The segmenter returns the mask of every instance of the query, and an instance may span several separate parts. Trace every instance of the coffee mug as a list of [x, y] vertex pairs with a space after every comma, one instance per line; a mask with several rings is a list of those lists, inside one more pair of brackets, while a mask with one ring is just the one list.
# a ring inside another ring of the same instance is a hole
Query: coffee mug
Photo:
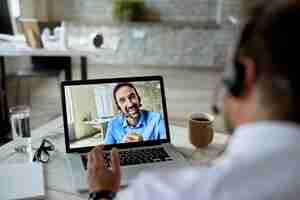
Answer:
[[188, 123], [189, 125], [188, 131], [189, 129], [189, 139], [191, 143], [192, 144], [196, 147], [198, 148], [202, 148], [206, 147], [212, 142], [214, 134], [213, 125], [214, 120], [214, 116], [210, 114], [206, 113], [193, 113], [189, 115]]

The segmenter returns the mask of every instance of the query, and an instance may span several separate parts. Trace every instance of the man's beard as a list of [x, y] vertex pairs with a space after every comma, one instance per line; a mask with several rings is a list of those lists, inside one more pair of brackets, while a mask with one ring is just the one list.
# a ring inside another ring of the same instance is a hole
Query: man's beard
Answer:
[[[140, 106], [136, 104], [130, 107], [131, 108], [126, 108], [126, 113], [127, 114], [123, 113], [127, 119], [128, 118], [134, 119], [139, 117], [140, 113]], [[133, 108], [137, 111], [133, 113], [130, 113], [130, 109], [132, 109]]]

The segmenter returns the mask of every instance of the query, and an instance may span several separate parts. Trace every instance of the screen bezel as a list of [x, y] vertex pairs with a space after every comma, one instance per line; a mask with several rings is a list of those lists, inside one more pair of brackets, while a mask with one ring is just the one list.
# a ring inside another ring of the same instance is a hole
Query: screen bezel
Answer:
[[80, 85], [99, 84], [105, 84], [121, 82], [128, 82], [132, 83], [136, 82], [159, 81], [160, 84], [163, 113], [165, 122], [166, 134], [167, 138], [158, 140], [149, 141], [145, 141], [132, 143], [127, 143], [108, 145], [103, 145], [105, 150], [109, 150], [115, 147], [120, 149], [136, 147], [148, 146], [159, 145], [165, 143], [170, 143], [170, 135], [168, 119], [166, 102], [164, 86], [163, 77], [161, 76], [141, 76], [137, 77], [124, 77], [120, 78], [102, 79], [79, 80], [73, 81], [63, 81], [61, 84], [61, 94], [62, 102], [63, 120], [64, 128], [65, 142], [66, 152], [69, 153], [75, 153], [73, 152], [82, 153], [89, 152], [94, 146], [87, 147], [75, 148], [70, 148], [68, 122], [67, 117], [66, 106], [65, 91], [65, 87], [70, 86]]

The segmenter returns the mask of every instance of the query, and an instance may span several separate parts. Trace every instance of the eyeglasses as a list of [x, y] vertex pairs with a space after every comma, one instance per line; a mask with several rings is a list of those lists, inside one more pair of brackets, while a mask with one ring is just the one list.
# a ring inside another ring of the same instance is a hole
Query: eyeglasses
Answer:
[[49, 161], [50, 157], [50, 153], [48, 152], [53, 151], [55, 150], [55, 146], [48, 140], [47, 139], [43, 139], [41, 144], [39, 148], [36, 151], [33, 158], [33, 162], [40, 161], [38, 162], [47, 163]]

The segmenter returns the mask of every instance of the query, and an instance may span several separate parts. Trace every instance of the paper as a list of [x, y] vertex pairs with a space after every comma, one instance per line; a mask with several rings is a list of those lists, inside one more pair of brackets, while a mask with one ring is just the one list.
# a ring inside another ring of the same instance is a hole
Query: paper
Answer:
[[43, 168], [42, 164], [38, 163], [34, 163], [28, 162], [29, 163], [7, 164], [0, 165], [0, 199], [31, 199], [40, 198], [45, 196], [45, 186], [44, 179]]

